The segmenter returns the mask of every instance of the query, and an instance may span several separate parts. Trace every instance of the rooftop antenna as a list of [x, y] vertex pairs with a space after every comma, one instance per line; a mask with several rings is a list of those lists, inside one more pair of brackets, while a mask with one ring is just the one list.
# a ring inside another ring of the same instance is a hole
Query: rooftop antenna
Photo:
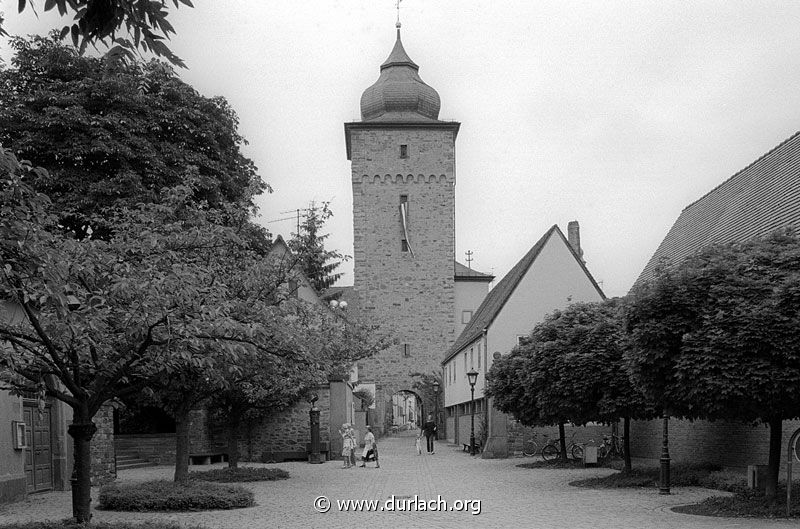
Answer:
[[471, 262], [473, 261], [472, 257], [473, 253], [471, 250], [465, 251], [466, 257], [467, 255], [466, 260], [468, 264], [468, 267], [471, 271]]

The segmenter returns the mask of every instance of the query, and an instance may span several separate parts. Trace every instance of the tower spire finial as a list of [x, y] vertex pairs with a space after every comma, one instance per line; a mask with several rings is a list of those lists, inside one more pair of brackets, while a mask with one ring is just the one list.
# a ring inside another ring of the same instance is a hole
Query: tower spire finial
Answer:
[[396, 0], [397, 17], [396, 26], [396, 27], [398, 31], [398, 38], [399, 36], [399, 31], [401, 27], [400, 16], [400, 4], [402, 0]]

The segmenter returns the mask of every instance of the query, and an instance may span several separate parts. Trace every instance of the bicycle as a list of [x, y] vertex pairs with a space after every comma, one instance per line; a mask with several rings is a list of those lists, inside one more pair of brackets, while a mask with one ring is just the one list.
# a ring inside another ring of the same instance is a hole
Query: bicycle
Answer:
[[[542, 458], [546, 461], [550, 461], [561, 455], [561, 451], [560, 447], [561, 441], [560, 437], [549, 441], [543, 446], [541, 452]], [[582, 447], [573, 441], [576, 433], [573, 433], [570, 439], [570, 443], [566, 447], [567, 454], [572, 454], [574, 458], [575, 456], [576, 449], [580, 449], [580, 453], [582, 458]]]
[[539, 450], [539, 446], [536, 440], [536, 434], [533, 434], [531, 438], [525, 439], [524, 434], [523, 435], [523, 443], [522, 452], [524, 456], [534, 456]]
[[614, 457], [623, 457], [623, 450], [624, 437], [623, 437], [612, 434], [609, 436], [603, 436], [603, 443], [598, 448], [598, 458], [603, 460]]

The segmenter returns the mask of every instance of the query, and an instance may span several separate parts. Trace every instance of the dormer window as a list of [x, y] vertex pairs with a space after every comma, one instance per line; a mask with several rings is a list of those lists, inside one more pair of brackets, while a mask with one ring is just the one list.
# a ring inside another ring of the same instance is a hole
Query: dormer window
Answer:
[[400, 158], [408, 158], [408, 146], [404, 144], [400, 144]]

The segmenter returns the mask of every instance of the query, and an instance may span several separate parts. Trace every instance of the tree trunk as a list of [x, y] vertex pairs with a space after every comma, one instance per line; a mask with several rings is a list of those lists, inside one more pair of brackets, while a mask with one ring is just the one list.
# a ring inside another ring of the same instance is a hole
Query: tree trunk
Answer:
[[179, 409], [175, 415], [176, 433], [176, 455], [174, 481], [179, 482], [186, 481], [188, 477], [189, 449], [189, 427], [190, 425], [188, 409]]
[[72, 496], [73, 516], [78, 523], [88, 523], [91, 518], [91, 440], [97, 429], [87, 410], [73, 409], [73, 422], [68, 427], [68, 434], [73, 438], [74, 448], [74, 467], [73, 471], [74, 479], [72, 485]]
[[238, 442], [238, 430], [240, 422], [240, 418], [237, 414], [231, 413], [228, 417], [227, 439], [228, 449], [228, 458], [229, 468], [238, 468], [239, 455]]
[[623, 449], [624, 467], [623, 472], [627, 473], [631, 472], [632, 468], [630, 449], [630, 417], [623, 417]]
[[560, 458], [564, 461], [568, 460], [567, 454], [565, 434], [565, 428], [564, 423], [559, 423], [559, 433], [560, 441], [559, 439], [560, 447]]
[[769, 447], [768, 472], [767, 477], [765, 495], [768, 500], [774, 501], [777, 497], [777, 488], [779, 476], [781, 456], [782, 426], [782, 419], [773, 417], [769, 421], [770, 434]]

